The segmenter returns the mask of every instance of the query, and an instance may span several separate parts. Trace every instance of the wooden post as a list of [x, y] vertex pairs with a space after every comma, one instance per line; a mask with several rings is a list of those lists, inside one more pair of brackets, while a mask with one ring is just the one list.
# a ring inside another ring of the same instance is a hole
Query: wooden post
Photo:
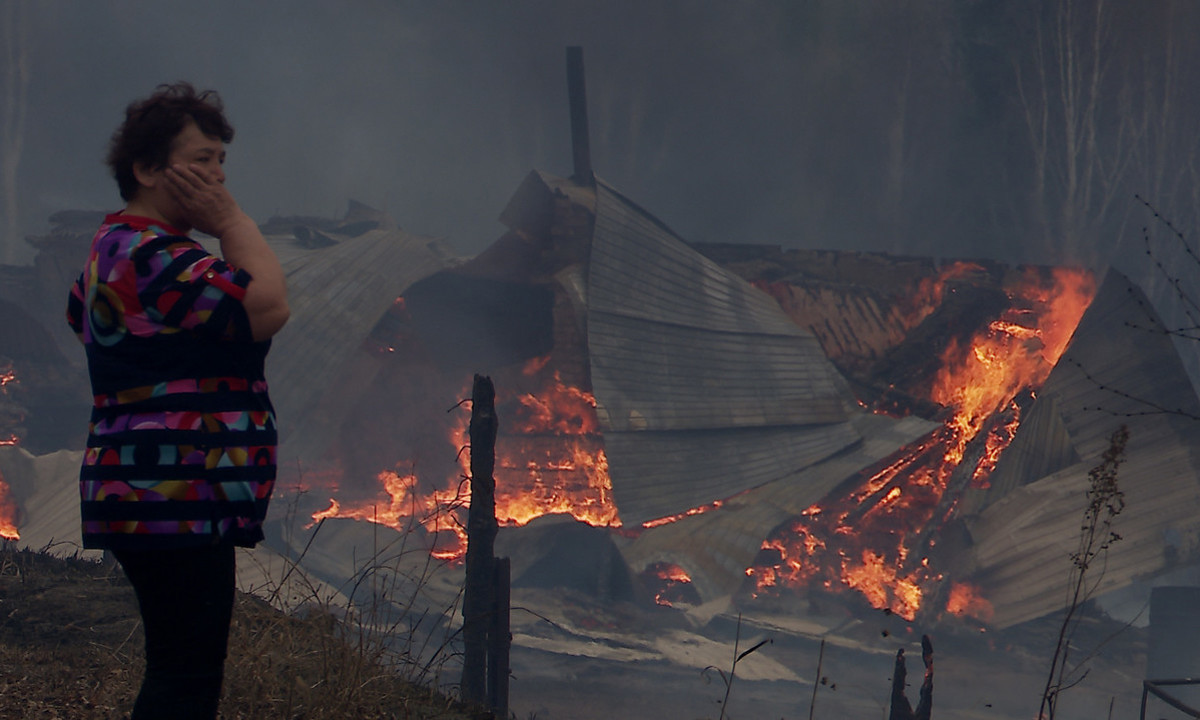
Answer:
[[468, 543], [465, 562], [466, 575], [463, 604], [463, 632], [464, 654], [460, 692], [464, 702], [481, 705], [487, 702], [487, 678], [488, 632], [494, 610], [494, 542], [498, 528], [495, 511], [494, 451], [498, 425], [495, 409], [495, 390], [490, 378], [475, 374], [472, 395], [472, 414], [469, 428], [470, 446], [470, 481], [471, 497], [467, 525]]
[[489, 635], [488, 666], [488, 687], [489, 703], [497, 718], [508, 718], [510, 658], [511, 639], [510, 620], [510, 562], [508, 557], [495, 559], [494, 592], [494, 609]]

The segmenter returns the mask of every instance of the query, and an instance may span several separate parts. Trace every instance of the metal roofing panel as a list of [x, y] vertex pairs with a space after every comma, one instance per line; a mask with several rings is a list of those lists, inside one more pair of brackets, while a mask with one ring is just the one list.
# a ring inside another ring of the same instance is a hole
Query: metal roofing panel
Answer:
[[1107, 446], [1113, 418], [1168, 411], [1200, 416], [1200, 403], [1170, 337], [1142, 292], [1124, 276], [1115, 271], [1109, 271], [1095, 298], [1083, 317], [1063, 357], [1042, 388], [1043, 392], [1056, 396], [1062, 411], [1062, 418], [1080, 456], [1084, 458], [1098, 456]]
[[810, 334], [790, 321], [775, 301], [740, 278], [692, 249], [659, 221], [606, 185], [599, 183], [597, 187], [596, 219], [589, 263], [589, 304], [593, 310], [632, 316], [665, 323], [689, 325], [714, 331], [805, 336]]
[[881, 416], [866, 415], [856, 418], [855, 424], [863, 439], [846, 450], [809, 467], [731, 498], [720, 507], [704, 513], [682, 518], [675, 522], [645, 530], [636, 541], [622, 551], [626, 560], [636, 572], [654, 563], [663, 562], [680, 566], [688, 572], [699, 595], [705, 601], [733, 592], [744, 582], [746, 568], [750, 566], [765, 540], [780, 524], [818, 502], [843, 482], [935, 429], [939, 425], [913, 417], [896, 420]]
[[395, 230], [374, 230], [326, 249], [312, 252], [289, 262], [284, 268], [288, 283], [291, 320], [273, 341], [273, 348], [268, 358], [268, 376], [280, 421], [281, 437], [289, 455], [310, 457], [324, 447], [330, 426], [336, 427], [340, 418], [318, 417], [317, 406], [333, 384], [330, 379], [344, 377], [348, 364], [378, 320], [410, 284], [446, 266], [443, 253], [434, 247], [435, 241]]
[[840, 422], [847, 418], [839, 389], [844, 384], [811, 337], [708, 331], [700, 328], [659, 323], [632, 317], [591, 312], [588, 327], [593, 389], [601, 410], [601, 423], [608, 431], [689, 429]]
[[666, 432], [609, 432], [605, 434], [605, 446], [615, 501], [625, 524], [634, 525], [711, 503], [791, 474], [835, 453], [858, 440], [858, 435], [848, 423], [795, 427], [772, 427]]
[[[1093, 463], [1087, 461], [1019, 489], [991, 506], [969, 525], [974, 542], [970, 551], [975, 568], [969, 579], [977, 583], [996, 611], [992, 623], [1002, 628], [1063, 609], [1072, 563], [1071, 553], [1077, 552], [1089, 487], [1088, 472]], [[1129, 457], [1117, 476], [1126, 504], [1111, 528], [1122, 537], [1089, 576], [1097, 594], [1124, 587], [1174, 567], [1200, 562], [1200, 486], [1195, 473], [1197, 458], [1177, 435], [1157, 423], [1142, 423], [1130, 433]]]
[[[1065, 433], [1081, 460], [1076, 464], [998, 497], [1006, 488], [998, 487], [985, 510], [967, 522], [973, 540], [967, 571], [996, 609], [995, 625], [1004, 627], [1061, 609], [1073, 552], [1077, 550], [1083, 513], [1087, 505], [1088, 471], [1098, 464], [1114, 430], [1124, 423], [1130, 431], [1124, 464], [1119, 468], [1118, 483], [1127, 503], [1112, 528], [1123, 537], [1108, 551], [1099, 592], [1126, 586], [1138, 579], [1151, 577], [1175, 564], [1200, 562], [1200, 454], [1200, 423], [1162, 409], [1197, 413], [1199, 404], [1173, 346], [1139, 290], [1118, 273], [1110, 272], [1080, 323], [1066, 353], [1041, 389], [1037, 403], [1050, 405], [1061, 421], [1022, 425], [1014, 442], [1056, 448]], [[1046, 436], [1024, 442], [1021, 433], [1039, 433]]]
[[793, 323], [773, 299], [690, 248], [654, 218], [604, 184], [599, 184], [587, 279], [588, 339], [594, 395], [602, 407], [601, 422], [607, 431], [666, 430], [844, 422], [847, 388], [813, 336]]
[[19, 525], [20, 538], [16, 547], [50, 552], [55, 555], [72, 555], [79, 553], [86, 557], [99, 557], [102, 553], [98, 550], [83, 551], [79, 504], [79, 472], [83, 457], [83, 451], [60, 450], [49, 454], [36, 456], [19, 446], [0, 446], [0, 481], [7, 482], [11, 494], [10, 498], [20, 508]]

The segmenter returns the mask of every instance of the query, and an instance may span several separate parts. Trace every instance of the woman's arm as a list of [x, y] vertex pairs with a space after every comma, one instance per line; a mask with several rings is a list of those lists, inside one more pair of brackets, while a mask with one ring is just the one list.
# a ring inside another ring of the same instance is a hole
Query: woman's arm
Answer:
[[248, 315], [253, 338], [257, 341], [269, 339], [283, 327], [290, 315], [283, 271], [275, 254], [268, 245], [253, 220], [242, 211], [224, 185], [197, 164], [185, 166], [177, 165], [167, 169], [165, 176], [172, 195], [179, 204], [191, 226], [219, 240], [223, 257], [229, 263], [248, 272], [253, 278], [247, 289], [243, 304]]

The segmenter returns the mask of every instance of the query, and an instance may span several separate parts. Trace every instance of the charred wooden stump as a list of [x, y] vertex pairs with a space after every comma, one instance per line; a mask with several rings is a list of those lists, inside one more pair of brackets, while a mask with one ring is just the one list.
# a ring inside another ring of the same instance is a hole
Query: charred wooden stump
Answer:
[[900, 648], [897, 654], [893, 679], [889, 720], [930, 720], [932, 707], [933, 655], [932, 645], [928, 635], [922, 635], [922, 658], [925, 668], [925, 674], [919, 697], [918, 707], [914, 710], [905, 693], [905, 688], [907, 673], [904, 649]]
[[462, 611], [464, 654], [460, 692], [464, 702], [480, 705], [488, 703], [487, 683], [489, 630], [495, 611], [494, 575], [495, 571], [494, 543], [498, 528], [495, 512], [495, 483], [494, 479], [495, 447], [498, 425], [495, 409], [495, 390], [490, 378], [475, 374], [472, 395], [472, 414], [469, 429], [470, 446], [471, 496], [467, 526], [468, 542], [465, 561], [466, 576]]
[[511, 573], [509, 557], [495, 558], [493, 581], [493, 611], [489, 628], [488, 653], [488, 702], [497, 718], [508, 718], [509, 693], [508, 678], [510, 671], [510, 653], [511, 643], [510, 610]]

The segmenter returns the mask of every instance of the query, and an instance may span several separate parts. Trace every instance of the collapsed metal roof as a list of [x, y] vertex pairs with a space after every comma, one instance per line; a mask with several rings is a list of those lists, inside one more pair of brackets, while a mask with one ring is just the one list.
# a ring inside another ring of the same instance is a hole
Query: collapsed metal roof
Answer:
[[274, 340], [267, 362], [273, 400], [281, 420], [281, 455], [288, 461], [309, 461], [320, 457], [361, 392], [366, 388], [381, 366], [366, 353], [360, 352], [364, 341], [395, 300], [414, 282], [448, 265], [452, 255], [440, 241], [404, 232], [393, 226], [383, 225], [352, 236], [324, 232], [322, 246], [284, 261], [291, 311], [290, 321]]
[[[687, 245], [659, 220], [603, 181], [583, 185], [535, 171], [525, 179], [502, 216], [514, 233], [460, 270], [492, 273], [481, 265], [510, 268], [505, 256], [519, 254], [526, 261], [525, 273], [560, 285], [571, 310], [558, 313], [583, 319], [583, 336], [555, 339], [555, 355], [572, 353], [562, 342], [581, 342], [588, 382], [595, 398], [615, 501], [626, 528], [703, 507], [710, 511], [646, 529], [623, 553], [635, 571], [660, 561], [685, 567], [703, 600], [736, 591], [768, 533], [788, 518], [802, 512], [843, 481], [937, 427], [916, 417], [900, 421], [864, 412], [812, 333], [793, 322], [774, 299]], [[505, 270], [509, 279], [523, 270]]]
[[1152, 578], [1168, 570], [1200, 562], [1200, 424], [1200, 404], [1170, 337], [1138, 287], [1121, 274], [1110, 270], [1080, 323], [1065, 354], [1038, 393], [1037, 400], [997, 468], [990, 488], [970, 500], [969, 509], [978, 513], [966, 519], [972, 542], [958, 569], [978, 584], [995, 609], [994, 626], [1006, 627], [1062, 609], [1073, 553], [1077, 552], [1089, 485], [1088, 472], [1098, 465], [1115, 429], [1125, 424], [1131, 434], [1117, 480], [1126, 504], [1112, 528], [1122, 539], [1112, 544], [1104, 561], [1088, 571], [1096, 595]]
[[616, 501], [625, 524], [638, 524], [719, 500], [785, 476], [833, 454], [861, 438], [849, 420], [852, 401], [845, 384], [810, 333], [791, 322], [771, 298], [692, 249], [657, 220], [604, 183], [597, 182], [595, 220], [587, 271], [587, 339], [592, 383], [605, 440]]

